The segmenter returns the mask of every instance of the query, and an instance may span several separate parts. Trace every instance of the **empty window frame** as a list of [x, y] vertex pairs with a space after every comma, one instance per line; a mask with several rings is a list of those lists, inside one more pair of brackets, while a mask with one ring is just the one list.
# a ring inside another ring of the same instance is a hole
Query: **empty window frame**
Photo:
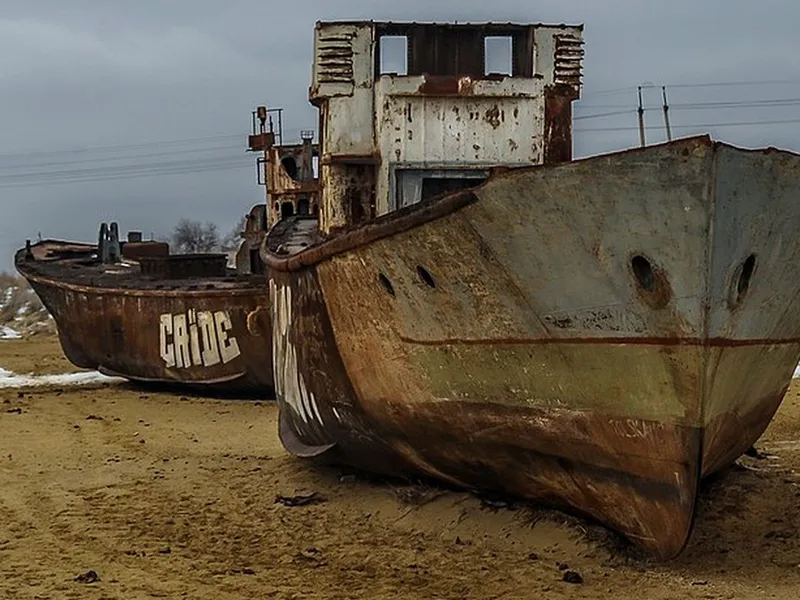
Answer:
[[486, 36], [484, 39], [484, 75], [506, 75], [511, 76], [513, 69], [513, 42], [511, 36]]
[[408, 38], [405, 36], [382, 36], [380, 39], [380, 62], [379, 66], [380, 74], [393, 74], [403, 76], [408, 75]]

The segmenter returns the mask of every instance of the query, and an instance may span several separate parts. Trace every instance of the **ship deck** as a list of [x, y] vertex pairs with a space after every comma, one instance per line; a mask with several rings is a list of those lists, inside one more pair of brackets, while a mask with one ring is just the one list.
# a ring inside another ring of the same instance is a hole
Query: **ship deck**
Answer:
[[237, 290], [257, 287], [266, 288], [266, 274], [240, 274], [235, 269], [227, 268], [224, 276], [203, 276], [175, 279], [142, 274], [139, 261], [124, 258], [119, 262], [104, 265], [97, 257], [97, 246], [90, 244], [52, 240], [45, 240], [30, 246], [30, 254], [24, 247], [15, 254], [15, 266], [23, 276], [30, 279], [47, 280], [55, 284], [65, 284], [108, 289], [170, 291]]
[[320, 243], [322, 240], [319, 234], [318, 219], [313, 217], [305, 217], [295, 216], [278, 221], [267, 235], [267, 247], [270, 252], [282, 257], [292, 256]]

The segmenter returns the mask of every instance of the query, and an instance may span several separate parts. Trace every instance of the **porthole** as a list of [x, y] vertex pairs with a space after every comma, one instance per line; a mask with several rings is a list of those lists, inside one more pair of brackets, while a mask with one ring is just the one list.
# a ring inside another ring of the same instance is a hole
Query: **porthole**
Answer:
[[641, 300], [651, 308], [658, 310], [667, 306], [672, 299], [672, 291], [665, 271], [657, 266], [648, 258], [641, 254], [634, 254], [630, 261], [630, 269], [636, 284], [636, 289]]
[[432, 275], [425, 268], [421, 266], [417, 266], [416, 271], [418, 276], [422, 282], [432, 289], [436, 287], [435, 281]]
[[379, 275], [379, 281], [382, 286], [387, 293], [393, 297], [395, 296], [395, 292], [392, 284], [388, 277], [381, 273]]
[[631, 266], [635, 277], [639, 285], [646, 291], [652, 291], [655, 284], [655, 280], [653, 270], [649, 260], [641, 255], [635, 255], [631, 261]]
[[756, 268], [756, 258], [755, 254], [750, 254], [737, 269], [732, 279], [729, 300], [731, 309], [735, 308], [743, 301], [749, 290], [754, 272]]
[[756, 265], [756, 258], [754, 254], [751, 254], [745, 261], [742, 266], [741, 269], [737, 284], [737, 299], [741, 300], [747, 292], [749, 288], [751, 279]]

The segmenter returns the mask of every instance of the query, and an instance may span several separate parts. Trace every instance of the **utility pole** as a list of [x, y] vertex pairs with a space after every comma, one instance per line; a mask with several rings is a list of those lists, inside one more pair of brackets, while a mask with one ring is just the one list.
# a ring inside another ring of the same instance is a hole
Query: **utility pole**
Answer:
[[645, 139], [644, 116], [644, 110], [642, 98], [642, 87], [638, 85], [638, 114], [639, 126], [640, 144], [643, 148], [646, 144]]
[[671, 129], [670, 124], [668, 110], [669, 112], [669, 108], [667, 100], [666, 90], [665, 86], [662, 86], [663, 112], [666, 130], [667, 136], [668, 141], [672, 141]]

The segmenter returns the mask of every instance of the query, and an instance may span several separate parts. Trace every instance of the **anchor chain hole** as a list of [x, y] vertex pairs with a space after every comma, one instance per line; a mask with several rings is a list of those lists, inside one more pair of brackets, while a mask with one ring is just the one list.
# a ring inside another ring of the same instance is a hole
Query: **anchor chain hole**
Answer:
[[425, 268], [421, 266], [417, 266], [416, 271], [418, 276], [428, 287], [432, 288], [436, 288], [436, 284], [434, 279], [432, 275]]
[[652, 265], [648, 259], [640, 255], [635, 255], [631, 261], [631, 266], [635, 277], [640, 286], [647, 291], [653, 291], [655, 284], [655, 279]]
[[387, 293], [393, 297], [395, 296], [395, 292], [392, 284], [388, 277], [382, 273], [380, 273], [378, 278], [380, 283]]
[[756, 256], [751, 253], [744, 262], [741, 267], [736, 289], [737, 293], [736, 299], [737, 303], [741, 301], [749, 290], [750, 282], [756, 266]]

